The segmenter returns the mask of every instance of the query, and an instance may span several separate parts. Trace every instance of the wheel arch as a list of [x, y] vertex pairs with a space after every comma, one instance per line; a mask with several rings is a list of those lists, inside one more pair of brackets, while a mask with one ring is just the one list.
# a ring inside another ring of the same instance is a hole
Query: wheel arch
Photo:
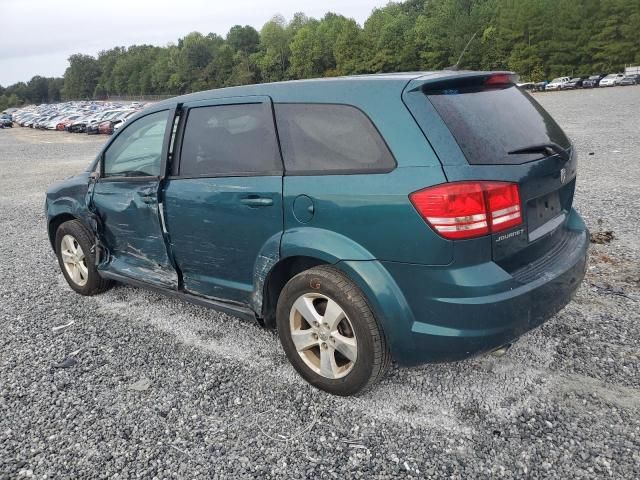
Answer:
[[251, 306], [265, 326], [271, 327], [275, 326], [275, 310], [280, 292], [289, 279], [301, 272], [319, 265], [334, 265], [345, 259], [364, 260], [373, 260], [373, 255], [361, 245], [349, 238], [334, 231], [313, 227], [299, 227], [287, 230], [283, 234], [270, 238], [263, 248], [259, 256], [254, 269], [254, 288], [251, 300]]
[[269, 328], [274, 328], [276, 324], [276, 313], [277, 303], [281, 292], [288, 281], [296, 275], [311, 268], [321, 265], [330, 265], [331, 263], [317, 257], [300, 255], [296, 255], [280, 259], [271, 269], [267, 275], [264, 284], [260, 316], [265, 326]]
[[273, 328], [276, 324], [276, 309], [279, 296], [285, 284], [294, 276], [301, 272], [320, 265], [329, 265], [339, 271], [356, 284], [363, 294], [386, 340], [393, 358], [405, 363], [406, 350], [411, 350], [413, 344], [412, 327], [415, 321], [412, 311], [403, 293], [393, 278], [383, 265], [377, 261], [348, 261], [328, 262], [320, 258], [311, 256], [294, 256], [283, 259], [275, 264], [267, 276], [265, 282], [261, 318], [265, 327]]
[[57, 229], [66, 221], [75, 220], [80, 221], [89, 231], [93, 231], [89, 226], [85, 201], [86, 191], [86, 186], [83, 181], [79, 186], [75, 183], [82, 181], [74, 177], [65, 182], [74, 182], [69, 185], [64, 185], [48, 190], [45, 205], [45, 212], [47, 219], [47, 231], [52, 248], [55, 250], [55, 238]]
[[[279, 294], [288, 280], [299, 273], [310, 268], [320, 265], [334, 265], [343, 260], [374, 260], [373, 256], [368, 250], [358, 243], [347, 237], [334, 231], [321, 228], [307, 226], [294, 228], [285, 231], [279, 240], [279, 254], [274, 258], [262, 253], [260, 258], [264, 257], [265, 261], [254, 270], [254, 294], [252, 300], [254, 310], [263, 321], [266, 326], [271, 327], [275, 326], [275, 311]], [[274, 248], [264, 248], [265, 252]], [[263, 271], [269, 272], [264, 276]], [[271, 247], [275, 246], [269, 241]]]
[[386, 338], [392, 356], [398, 363], [409, 364], [411, 358], [406, 356], [414, 347], [414, 341], [412, 331], [415, 320], [412, 310], [404, 294], [390, 273], [380, 261], [342, 261], [333, 265], [354, 282], [359, 287], [373, 312], [376, 320]]
[[67, 212], [62, 213], [58, 214], [49, 219], [48, 224], [48, 235], [52, 249], [55, 251], [56, 248], [55, 243], [56, 232], [61, 225], [67, 221], [78, 220], [78, 218], [72, 214]]

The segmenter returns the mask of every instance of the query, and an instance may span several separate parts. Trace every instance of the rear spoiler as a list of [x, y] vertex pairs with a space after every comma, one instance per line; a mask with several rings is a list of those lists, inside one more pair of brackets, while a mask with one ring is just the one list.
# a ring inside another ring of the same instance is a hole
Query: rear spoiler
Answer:
[[507, 71], [443, 71], [433, 74], [429, 74], [416, 78], [409, 82], [405, 90], [407, 92], [423, 91], [425, 93], [454, 93], [458, 90], [462, 90], [488, 88], [501, 88], [508, 86], [515, 85], [519, 80], [519, 76], [513, 72]]

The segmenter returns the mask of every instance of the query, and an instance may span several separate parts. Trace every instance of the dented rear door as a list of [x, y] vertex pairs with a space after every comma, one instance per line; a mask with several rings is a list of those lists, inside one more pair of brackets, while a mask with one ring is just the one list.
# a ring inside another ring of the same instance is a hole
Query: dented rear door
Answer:
[[182, 107], [180, 125], [176, 139], [176, 159], [164, 191], [166, 219], [171, 249], [176, 265], [181, 273], [184, 290], [188, 293], [258, 307], [261, 301], [262, 283], [268, 271], [278, 260], [283, 226], [282, 187], [282, 163], [276, 137], [271, 99], [264, 96], [246, 96], [185, 103]]

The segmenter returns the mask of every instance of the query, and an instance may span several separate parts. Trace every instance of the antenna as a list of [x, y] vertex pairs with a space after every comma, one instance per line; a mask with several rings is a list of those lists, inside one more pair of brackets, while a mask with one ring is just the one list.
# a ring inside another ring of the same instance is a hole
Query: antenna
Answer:
[[458, 59], [458, 60], [453, 66], [447, 67], [447, 70], [457, 71], [459, 69], [460, 63], [469, 46], [476, 36], [478, 32], [479, 31], [476, 31], [466, 44]]

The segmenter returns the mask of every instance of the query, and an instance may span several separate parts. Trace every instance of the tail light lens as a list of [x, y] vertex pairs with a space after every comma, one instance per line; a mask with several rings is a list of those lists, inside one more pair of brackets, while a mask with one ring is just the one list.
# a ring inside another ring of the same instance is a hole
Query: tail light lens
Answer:
[[464, 239], [477, 237], [505, 230], [513, 227], [522, 223], [522, 218], [518, 185], [514, 183], [486, 181], [476, 181], [472, 182], [458, 182], [440, 185], [424, 189], [410, 194], [409, 199], [422, 217], [442, 236], [448, 239]]
[[486, 78], [484, 82], [484, 86], [497, 86], [515, 84], [519, 80], [519, 76], [511, 73], [494, 73]]

